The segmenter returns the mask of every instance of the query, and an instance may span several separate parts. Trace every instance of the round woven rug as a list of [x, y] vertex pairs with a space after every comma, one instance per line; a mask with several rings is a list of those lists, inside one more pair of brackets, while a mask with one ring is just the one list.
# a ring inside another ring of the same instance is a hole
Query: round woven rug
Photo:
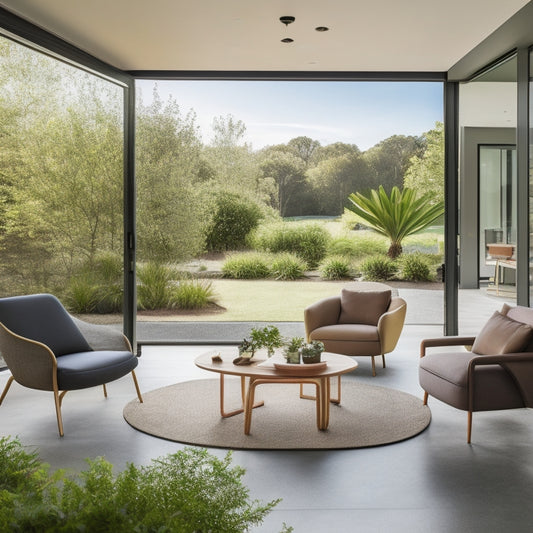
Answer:
[[[264, 399], [265, 405], [254, 409], [250, 435], [244, 435], [244, 415], [240, 414], [229, 418], [221, 418], [219, 407], [219, 379], [205, 379], [184, 382], [148, 392], [143, 394], [144, 404], [133, 399], [124, 409], [124, 417], [129, 424], [140, 431], [165, 439], [193, 445], [239, 449], [339, 449], [377, 446], [405, 440], [423, 431], [430, 424], [431, 416], [429, 408], [423, 405], [422, 400], [404, 392], [391, 389], [342, 380], [342, 405], [331, 404], [329, 428], [325, 431], [317, 430], [315, 401], [299, 398], [299, 385], [289, 384], [270, 384], [259, 386], [256, 390], [256, 401]], [[225, 411], [240, 408], [240, 379], [225, 378]], [[332, 383], [332, 394], [336, 394], [336, 384]], [[308, 389], [305, 393], [312, 394], [314, 389]]]

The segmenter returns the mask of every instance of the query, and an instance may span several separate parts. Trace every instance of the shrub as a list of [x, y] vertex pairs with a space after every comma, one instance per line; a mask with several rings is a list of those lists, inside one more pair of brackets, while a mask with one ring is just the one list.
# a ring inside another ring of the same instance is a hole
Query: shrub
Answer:
[[274, 254], [270, 266], [270, 274], [278, 280], [294, 280], [304, 276], [307, 266], [306, 262], [295, 254], [288, 253]]
[[66, 299], [65, 303], [71, 312], [76, 313], [92, 313], [96, 311], [97, 305], [100, 298], [100, 294], [99, 287], [90, 280], [84, 277], [71, 278], [68, 283]]
[[270, 273], [269, 264], [269, 260], [267, 255], [254, 252], [244, 252], [246, 253], [235, 254], [229, 257], [222, 266], [223, 275], [226, 277], [238, 279], [258, 279], [268, 277]]
[[360, 266], [361, 271], [365, 280], [372, 281], [385, 281], [393, 279], [396, 275], [397, 269], [396, 263], [391, 259], [385, 256], [375, 256], [369, 258], [362, 262]]
[[348, 278], [352, 276], [350, 259], [344, 256], [337, 255], [326, 258], [320, 267], [321, 276], [326, 279], [331, 280], [339, 280]]
[[292, 223], [281, 223], [259, 227], [252, 235], [250, 241], [253, 247], [259, 250], [268, 251], [273, 253], [288, 252], [296, 254], [306, 262], [309, 268], [315, 268], [326, 255], [328, 243], [331, 237], [327, 230], [323, 226], [316, 224], [308, 224]]
[[111, 252], [102, 252], [92, 259], [87, 261], [74, 272], [67, 285], [65, 300], [70, 311], [77, 313], [89, 313], [93, 312], [104, 313], [121, 312], [123, 300], [123, 267], [121, 255]]
[[332, 239], [328, 246], [328, 255], [338, 255], [347, 256], [356, 259], [362, 258], [371, 255], [385, 255], [388, 248], [386, 238], [366, 231], [358, 231], [349, 236], [339, 237]]
[[231, 451], [222, 460], [203, 449], [187, 448], [153, 461], [150, 465], [137, 467], [131, 463], [114, 478], [111, 464], [102, 458], [88, 461], [88, 469], [69, 477], [61, 470], [50, 476], [48, 466], [40, 461], [36, 453], [26, 451], [18, 440], [0, 438], [0, 531], [112, 531], [116, 533], [159, 531], [176, 531], [187, 533], [202, 531], [216, 531], [222, 533], [239, 533], [261, 524], [268, 513], [279, 503], [279, 499], [264, 503], [257, 500], [250, 500], [249, 491], [241, 482], [246, 470], [238, 466], [231, 466]]
[[262, 216], [260, 207], [252, 201], [231, 193], [226, 192], [219, 195], [216, 199], [213, 217], [206, 231], [206, 246], [208, 250], [217, 252], [240, 249], [245, 246], [246, 237], [258, 224]]
[[180, 309], [199, 309], [205, 307], [213, 300], [214, 294], [211, 281], [190, 279], [181, 279], [173, 289], [170, 299], [170, 306]]
[[427, 260], [419, 253], [415, 253], [413, 254], [403, 254], [400, 259], [399, 263], [400, 263], [401, 278], [408, 281], [431, 281], [433, 277]]
[[346, 237], [338, 237], [334, 238], [329, 242], [328, 247], [328, 255], [332, 255], [352, 257], [357, 257], [358, 255], [357, 245], [354, 239], [350, 237], [344, 236]]
[[139, 282], [137, 290], [138, 309], [154, 309], [167, 308], [173, 295], [173, 283], [177, 277], [176, 271], [172, 268], [159, 263], [150, 262], [139, 267], [137, 273]]

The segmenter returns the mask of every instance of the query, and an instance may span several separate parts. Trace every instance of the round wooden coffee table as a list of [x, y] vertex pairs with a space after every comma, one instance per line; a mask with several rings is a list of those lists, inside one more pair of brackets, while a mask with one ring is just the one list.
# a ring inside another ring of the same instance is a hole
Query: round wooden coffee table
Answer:
[[[317, 426], [319, 430], [327, 430], [329, 423], [330, 403], [341, 403], [341, 385], [340, 376], [357, 368], [358, 363], [347, 356], [326, 352], [322, 353], [322, 361], [326, 362], [325, 368], [317, 370], [311, 369], [309, 365], [303, 364], [286, 366], [282, 369], [277, 369], [273, 363], [285, 363], [281, 355], [275, 355], [269, 359], [254, 359], [251, 365], [236, 365], [232, 362], [237, 356], [236, 350], [213, 350], [199, 356], [195, 361], [196, 366], [208, 371], [219, 373], [220, 377], [220, 411], [222, 417], [228, 417], [244, 412], [244, 433], [249, 435], [251, 426], [252, 412], [253, 408], [260, 406], [264, 403], [254, 404], [255, 391], [256, 387], [263, 384], [288, 383], [300, 384], [300, 397], [316, 400]], [[241, 377], [241, 395], [243, 404], [242, 408], [229, 412], [224, 411], [224, 378], [227, 374]], [[331, 388], [330, 379], [338, 375], [338, 391], [337, 398], [331, 398]], [[313, 384], [316, 388], [316, 396], [305, 396], [302, 389], [303, 384]]]

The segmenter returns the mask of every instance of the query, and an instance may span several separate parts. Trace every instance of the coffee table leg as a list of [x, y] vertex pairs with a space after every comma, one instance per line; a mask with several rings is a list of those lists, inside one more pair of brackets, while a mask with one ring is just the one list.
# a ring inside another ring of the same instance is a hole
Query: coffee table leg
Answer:
[[[330, 397], [330, 401], [331, 403], [340, 404], [341, 402], [341, 375], [337, 376], [337, 398], [331, 398], [331, 394]], [[331, 378], [328, 378], [328, 382], [330, 379]]]
[[[323, 383], [322, 384], [324, 388], [324, 419], [323, 430], [327, 429], [329, 425], [330, 404], [333, 400], [331, 398], [331, 381], [329, 377], [322, 379]], [[340, 400], [340, 390], [339, 392], [339, 402]], [[339, 385], [340, 383], [340, 376], [339, 378]]]
[[[243, 407], [230, 412], [226, 412], [224, 406], [224, 374], [220, 373], [220, 409], [221, 417], [226, 418], [231, 417], [244, 412], [245, 408], [246, 395], [245, 376], [241, 376], [241, 393], [242, 403]], [[262, 401], [252, 406], [252, 408], [260, 407], [264, 405], [264, 401]]]
[[[341, 376], [337, 376], [337, 398], [331, 398], [331, 394], [330, 397], [330, 401], [331, 403], [340, 404], [341, 402]], [[317, 398], [316, 396], [312, 396], [304, 394], [303, 391], [303, 383], [300, 383], [300, 397], [301, 399], [305, 399], [316, 400]]]
[[249, 378], [248, 388], [244, 405], [245, 410], [244, 413], [244, 434], [249, 436], [250, 432], [253, 405], [255, 393], [255, 388], [256, 384], [254, 378]]

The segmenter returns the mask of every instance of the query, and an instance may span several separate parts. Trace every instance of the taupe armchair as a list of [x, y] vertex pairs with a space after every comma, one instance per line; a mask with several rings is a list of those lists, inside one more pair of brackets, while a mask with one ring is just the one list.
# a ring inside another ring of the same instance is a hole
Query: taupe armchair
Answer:
[[106, 384], [131, 372], [139, 401], [143, 402], [134, 370], [139, 361], [132, 351], [129, 341], [122, 333], [103, 326], [92, 325], [71, 317], [56, 297], [46, 294], [0, 298], [0, 351], [11, 373], [0, 399], [1, 404], [14, 381], [29, 388], [53, 392], [59, 435], [64, 435], [61, 411], [62, 400], [67, 391], [103, 385], [104, 394], [107, 398]]
[[[424, 391], [424, 405], [430, 395], [458, 409], [467, 411], [467, 443], [471, 442], [473, 412], [533, 407], [533, 309], [518, 306], [513, 308], [505, 304], [502, 311], [495, 313], [477, 336], [454, 336], [423, 340], [420, 347], [419, 382]], [[434, 347], [464, 346], [462, 350], [442, 352], [434, 352]]]
[[318, 340], [324, 343], [326, 351], [351, 356], [370, 356], [372, 360], [372, 374], [376, 376], [375, 363], [375, 356], [381, 355], [383, 368], [385, 368], [385, 354], [392, 352], [396, 346], [403, 328], [406, 312], [406, 301], [399, 297], [391, 297], [391, 291], [356, 291], [343, 289], [340, 296], [329, 297], [313, 304], [304, 310], [304, 320], [306, 337], [307, 341]]

